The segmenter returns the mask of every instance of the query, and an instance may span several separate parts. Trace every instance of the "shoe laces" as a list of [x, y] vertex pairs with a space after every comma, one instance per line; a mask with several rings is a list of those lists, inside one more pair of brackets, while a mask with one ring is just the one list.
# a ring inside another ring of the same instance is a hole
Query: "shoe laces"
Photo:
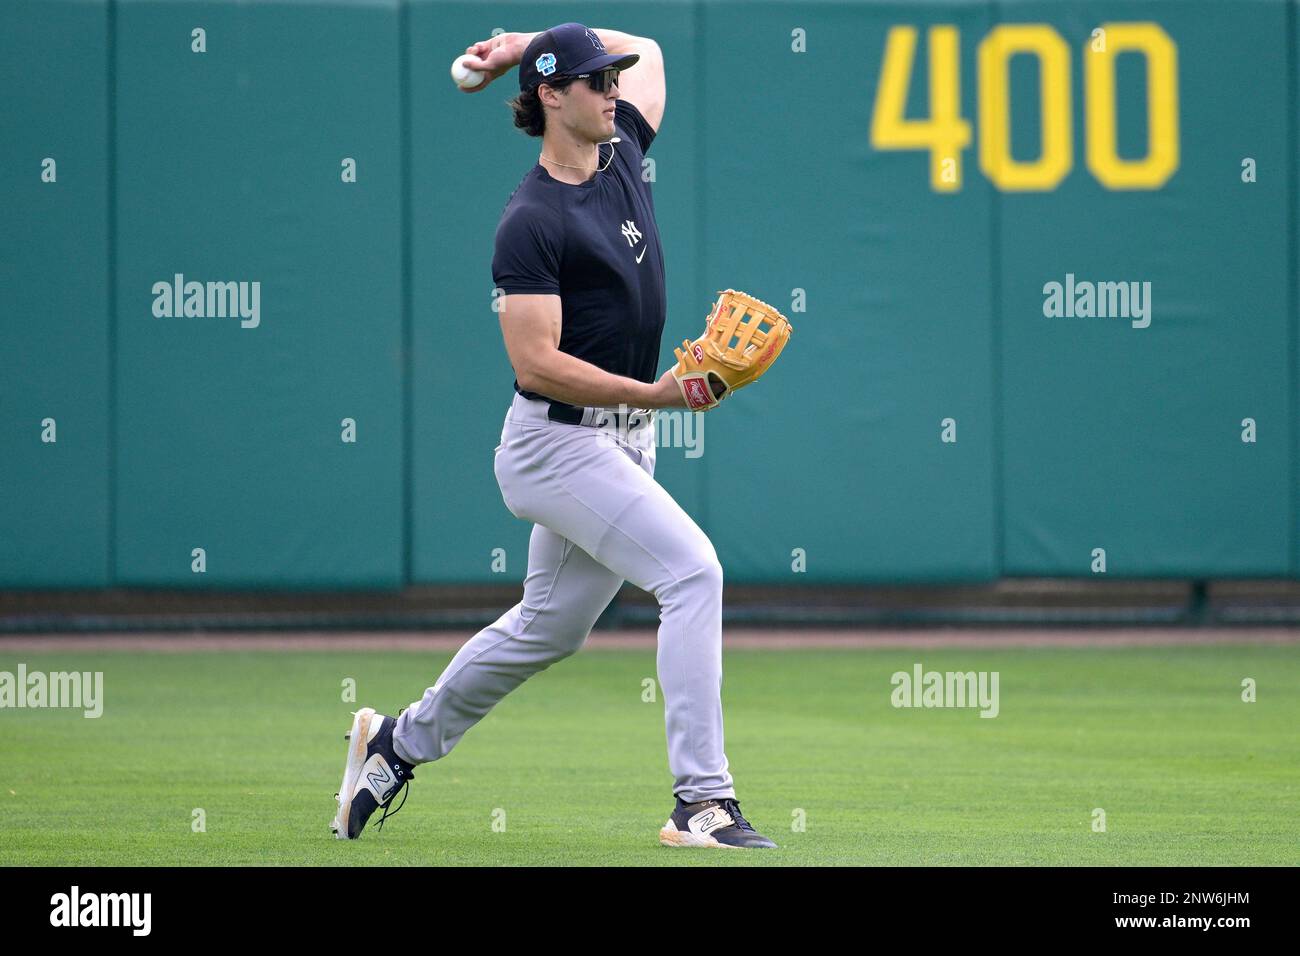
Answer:
[[732, 798], [727, 798], [719, 801], [721, 805], [733, 819], [735, 825], [741, 829], [750, 832], [757, 832], [753, 826], [742, 816], [738, 802]]
[[[392, 807], [393, 801], [397, 794], [393, 794], [382, 806], [383, 814], [380, 819], [375, 825], [376, 830], [381, 831], [384, 823], [390, 816], [395, 816], [404, 804], [409, 790], [409, 782], [413, 777], [413, 766], [406, 766], [404, 770], [400, 764], [397, 769], [399, 775], [404, 777], [400, 790], [401, 800], [396, 807]], [[398, 718], [408, 708], [404, 707], [397, 712]]]
[[396, 807], [392, 807], [395, 794], [382, 806], [383, 814], [379, 821], [374, 825], [377, 830], [381, 831], [384, 823], [389, 816], [395, 816], [404, 804], [409, 790], [409, 781], [412, 775], [408, 772], [400, 788], [401, 800]]

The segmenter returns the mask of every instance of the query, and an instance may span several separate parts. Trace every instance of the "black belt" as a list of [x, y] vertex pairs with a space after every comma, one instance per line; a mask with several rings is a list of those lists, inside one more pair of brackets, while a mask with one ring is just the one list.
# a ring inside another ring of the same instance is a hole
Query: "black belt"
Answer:
[[549, 405], [548, 414], [548, 420], [575, 425], [580, 425], [584, 416], [584, 408], [552, 400], [548, 400]]
[[[590, 423], [593, 427], [600, 424], [613, 425], [618, 428], [635, 427], [650, 421], [647, 410], [630, 408], [626, 414], [612, 409], [606, 409], [603, 421]], [[549, 407], [547, 415], [549, 420], [572, 425], [583, 425], [585, 408], [553, 400], [547, 399]]]

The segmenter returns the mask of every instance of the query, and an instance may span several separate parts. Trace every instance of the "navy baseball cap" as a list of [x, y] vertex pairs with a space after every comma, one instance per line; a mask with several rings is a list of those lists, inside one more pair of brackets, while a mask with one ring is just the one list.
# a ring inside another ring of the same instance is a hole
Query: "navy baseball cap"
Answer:
[[639, 54], [609, 54], [596, 33], [579, 22], [571, 22], [556, 26], [537, 35], [528, 45], [519, 64], [519, 81], [521, 93], [533, 90], [541, 83], [553, 79], [597, 72], [609, 68], [626, 69], [639, 61]]

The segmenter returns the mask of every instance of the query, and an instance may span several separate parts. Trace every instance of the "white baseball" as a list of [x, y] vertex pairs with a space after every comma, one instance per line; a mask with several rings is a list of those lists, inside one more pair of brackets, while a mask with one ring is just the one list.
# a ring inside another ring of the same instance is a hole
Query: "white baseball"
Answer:
[[463, 55], [452, 62], [451, 69], [451, 75], [455, 84], [464, 89], [471, 89], [481, 84], [486, 76], [483, 72], [471, 69], [465, 63], [467, 55]]

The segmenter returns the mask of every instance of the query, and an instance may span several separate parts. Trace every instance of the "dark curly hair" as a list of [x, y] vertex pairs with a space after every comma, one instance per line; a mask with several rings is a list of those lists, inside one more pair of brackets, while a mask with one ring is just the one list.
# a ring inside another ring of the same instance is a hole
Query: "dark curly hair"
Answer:
[[[545, 130], [545, 112], [538, 95], [536, 88], [522, 93], [506, 102], [513, 112], [513, 124], [531, 137], [541, 137]], [[559, 78], [554, 82], [547, 81], [545, 85], [557, 90], [564, 90], [576, 80], [572, 77]]]

